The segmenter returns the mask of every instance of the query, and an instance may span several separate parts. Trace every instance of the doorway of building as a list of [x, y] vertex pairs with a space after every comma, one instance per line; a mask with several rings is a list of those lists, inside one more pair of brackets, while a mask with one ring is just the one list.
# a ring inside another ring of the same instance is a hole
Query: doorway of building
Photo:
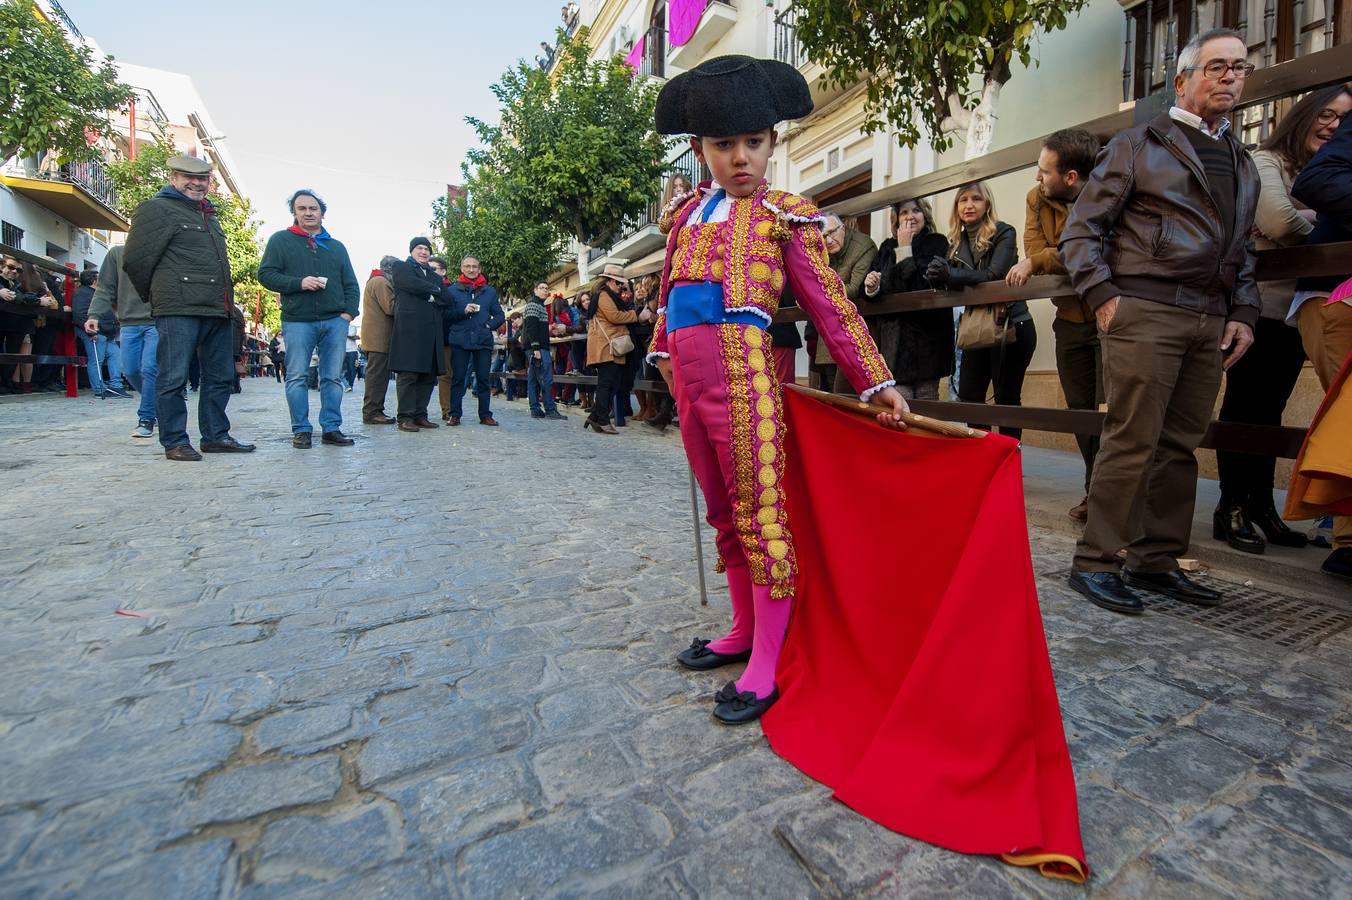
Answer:
[[[866, 194], [871, 191], [872, 175], [871, 171], [865, 171], [842, 182], [820, 191], [813, 195], [811, 199], [820, 208], [825, 208], [831, 205]], [[870, 215], [866, 214], [847, 218], [845, 224], [858, 230], [867, 235], [870, 231]]]

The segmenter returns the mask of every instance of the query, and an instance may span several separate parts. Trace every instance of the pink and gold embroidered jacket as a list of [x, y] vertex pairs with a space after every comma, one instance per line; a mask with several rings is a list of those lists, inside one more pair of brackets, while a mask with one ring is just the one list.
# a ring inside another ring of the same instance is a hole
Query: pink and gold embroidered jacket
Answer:
[[684, 281], [722, 283], [725, 311], [755, 314], [770, 324], [786, 282], [830, 349], [831, 355], [863, 399], [895, 383], [854, 303], [847, 298], [843, 283], [828, 263], [818, 209], [809, 200], [787, 192], [770, 189], [764, 181], [750, 197], [733, 199], [728, 219], [715, 223], [688, 222], [709, 186], [707, 182], [669, 209], [660, 224], [668, 236], [666, 259], [662, 275], [658, 315], [647, 358], [668, 357], [664, 310], [672, 283]]

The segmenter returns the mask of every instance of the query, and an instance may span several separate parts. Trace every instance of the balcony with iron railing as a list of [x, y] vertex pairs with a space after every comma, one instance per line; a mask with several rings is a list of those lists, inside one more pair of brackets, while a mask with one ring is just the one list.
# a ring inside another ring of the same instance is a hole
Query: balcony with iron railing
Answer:
[[800, 43], [796, 26], [800, 12], [792, 6], [776, 14], [773, 23], [773, 54], [775, 59], [798, 68], [803, 74], [808, 84], [814, 107], [819, 109], [843, 93], [848, 86], [824, 83], [822, 77], [825, 70], [810, 59]]
[[[667, 60], [669, 66], [684, 70], [692, 68], [708, 57], [711, 49], [737, 22], [737, 10], [732, 0], [692, 0], [692, 2], [703, 2], [703, 8], [694, 31], [683, 44], [671, 47]], [[668, 4], [668, 31], [670, 31], [672, 4]]]
[[0, 177], [8, 187], [61, 216], [77, 227], [121, 231], [127, 230], [130, 224], [117, 212], [117, 193], [102, 161], [57, 163], [54, 155], [49, 153], [41, 159], [11, 160]]
[[606, 258], [633, 260], [662, 246], [665, 240], [657, 226], [662, 210], [662, 199], [666, 194], [671, 179], [678, 175], [684, 176], [693, 186], [712, 177], [708, 168], [699, 161], [692, 150], [688, 149], [667, 164], [667, 172], [663, 175], [658, 193], [641, 212], [624, 220], [614, 241], [608, 246], [591, 247], [588, 253], [588, 267]]
[[638, 74], [645, 77], [666, 78], [666, 57], [667, 53], [666, 30], [662, 25], [654, 25], [645, 33], [641, 39], [644, 43], [642, 56], [639, 62]]

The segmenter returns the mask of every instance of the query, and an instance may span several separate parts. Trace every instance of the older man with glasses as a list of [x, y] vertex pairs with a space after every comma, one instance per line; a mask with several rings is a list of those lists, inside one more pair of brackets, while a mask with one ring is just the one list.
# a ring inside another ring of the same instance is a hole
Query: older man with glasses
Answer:
[[256, 447], [236, 441], [230, 434], [226, 408], [234, 382], [233, 287], [224, 233], [215, 207], [207, 197], [211, 180], [211, 164], [204, 160], [182, 155], [169, 158], [170, 184], [136, 208], [123, 256], [123, 268], [137, 293], [149, 301], [158, 332], [156, 402], [161, 444], [169, 461], [200, 461], [187, 432], [187, 409], [184, 394], [192, 359], [199, 359], [201, 374], [198, 413], [202, 453], [248, 453]]
[[1069, 584], [1095, 604], [1118, 613], [1139, 614], [1144, 606], [1132, 587], [1205, 607], [1223, 602], [1219, 592], [1187, 578], [1177, 566], [1191, 538], [1197, 474], [1195, 452], [1209, 424], [1223, 373], [1249, 348], [1260, 311], [1250, 239], [1260, 187], [1256, 166], [1231, 130], [1229, 117], [1252, 70], [1241, 34], [1217, 28], [1195, 36], [1180, 52], [1175, 105], [1167, 112], [1115, 136], [1103, 150], [1062, 231], [1060, 249], [1075, 289], [1095, 313], [1100, 333], [1107, 414], [1089, 489], [1087, 522], [1075, 556]]

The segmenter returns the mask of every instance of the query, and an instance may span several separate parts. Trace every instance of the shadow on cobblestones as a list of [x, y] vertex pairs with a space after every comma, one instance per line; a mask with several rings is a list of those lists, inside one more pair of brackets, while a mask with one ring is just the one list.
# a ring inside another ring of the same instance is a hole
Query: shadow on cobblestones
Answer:
[[889, 832], [848, 810], [770, 751], [758, 729], [716, 728], [710, 698], [729, 673], [686, 674], [670, 658], [695, 635], [712, 636], [728, 616], [725, 590], [700, 607], [688, 525], [688, 486], [679, 440], [634, 427], [605, 442], [581, 431], [580, 420], [535, 422], [521, 404], [499, 404], [500, 429], [468, 426], [415, 435], [353, 424], [354, 448], [291, 449], [282, 394], [273, 383], [250, 382], [230, 406], [237, 436], [259, 442], [259, 452], [175, 465], [131, 437], [122, 410], [83, 399], [0, 402], [9, 546], [0, 561], [0, 773], [0, 892], [7, 896], [207, 897], [796, 896], [1346, 896], [1352, 880], [1352, 635], [1341, 631], [1299, 652], [1159, 614], [1123, 620], [1083, 603], [1063, 585], [1069, 540], [1037, 529], [1031, 537], [1048, 636], [1077, 777], [1092, 882], [1081, 890], [985, 859], [959, 856]]

